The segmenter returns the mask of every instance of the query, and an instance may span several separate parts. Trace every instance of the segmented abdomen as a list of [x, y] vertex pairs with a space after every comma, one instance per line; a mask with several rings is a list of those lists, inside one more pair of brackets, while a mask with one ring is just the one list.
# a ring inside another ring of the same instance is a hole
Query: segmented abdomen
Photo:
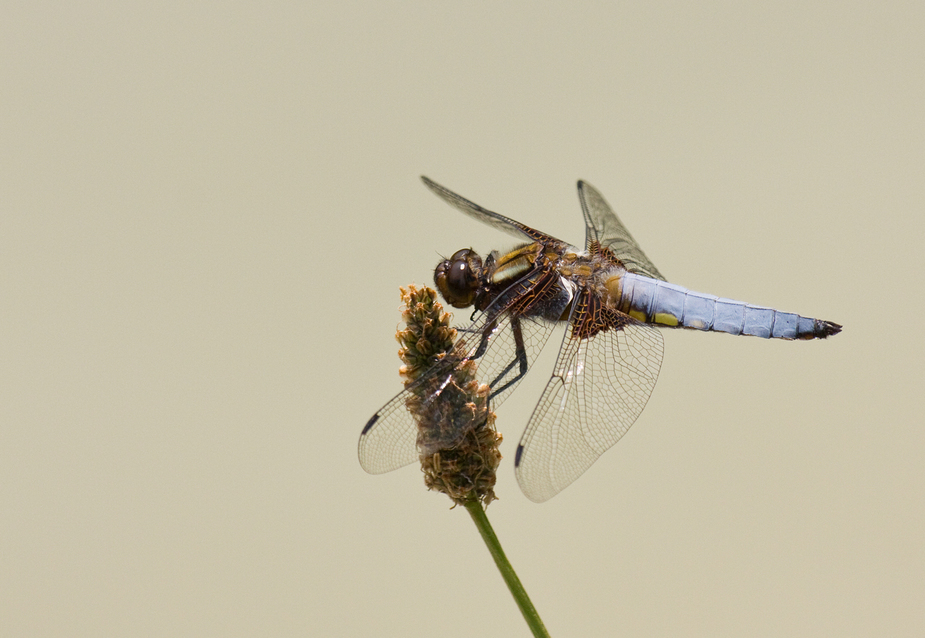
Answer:
[[612, 294], [619, 292], [618, 308], [638, 320], [665, 326], [717, 331], [737, 335], [751, 335], [765, 338], [798, 339], [824, 338], [840, 331], [841, 326], [833, 323], [692, 291], [677, 285], [628, 272], [613, 278], [607, 284]]

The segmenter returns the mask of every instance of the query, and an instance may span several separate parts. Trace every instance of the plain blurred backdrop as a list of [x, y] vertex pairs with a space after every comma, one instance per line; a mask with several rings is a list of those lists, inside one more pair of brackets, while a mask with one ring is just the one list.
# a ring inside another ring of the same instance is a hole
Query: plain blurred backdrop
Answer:
[[574, 243], [584, 241], [575, 181], [584, 178], [599, 188], [667, 279], [693, 289], [843, 323], [845, 332], [828, 341], [795, 343], [668, 330], [661, 377], [645, 412], [627, 436], [576, 483], [543, 506], [527, 501], [513, 480], [512, 452], [553, 363], [554, 345], [498, 414], [505, 457], [490, 518], [550, 632], [559, 636], [920, 636], [925, 634], [925, 477], [922, 246], [925, 235], [925, 5], [918, 3], [424, 3], [167, 3], [144, 5], [111, 2], [5, 4], [0, 37], [0, 636], [524, 636], [527, 630], [466, 513], [423, 487], [419, 468], [370, 477], [356, 462], [356, 437], [371, 414], [400, 388], [395, 341], [400, 285], [429, 283], [439, 255], [513, 247], [512, 238], [460, 215], [424, 189], [417, 176], [426, 175], [480, 204]]

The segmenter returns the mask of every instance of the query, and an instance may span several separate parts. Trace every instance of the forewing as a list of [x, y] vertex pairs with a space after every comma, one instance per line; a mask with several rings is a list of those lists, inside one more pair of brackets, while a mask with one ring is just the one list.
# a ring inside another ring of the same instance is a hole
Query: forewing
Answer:
[[555, 238], [505, 216], [486, 209], [468, 200], [431, 180], [425, 176], [420, 176], [426, 186], [442, 199], [464, 213], [484, 223], [521, 239], [526, 237], [534, 241]]
[[[518, 341], [522, 342], [523, 364], [528, 369], [547, 341], [556, 323], [542, 319], [512, 315], [508, 310], [521, 298], [516, 283], [499, 296], [492, 305], [478, 315], [470, 326], [460, 330], [461, 336], [451, 352], [381, 408], [364, 427], [359, 440], [359, 458], [361, 466], [368, 472], [375, 474], [387, 472], [411, 463], [420, 457], [417, 447], [418, 425], [406, 406], [409, 399], [423, 396], [424, 401], [441, 401], [443, 392], [454, 380], [455, 370], [465, 362], [471, 360], [477, 364], [476, 378], [482, 383], [505, 389], [497, 394], [492, 394], [490, 408], [495, 409], [513, 390], [522, 378], [521, 362], [518, 358]], [[452, 448], [472, 428], [479, 424], [467, 422], [465, 412], [460, 412], [454, 433], [442, 442], [428, 436], [430, 442], [443, 448]], [[549, 312], [563, 312], [565, 301], [552, 300]]]
[[663, 343], [659, 330], [627, 318], [628, 322], [622, 329], [610, 329], [584, 339], [575, 337], [572, 330], [568, 330], [553, 373], [521, 439], [515, 460], [515, 472], [522, 491], [534, 502], [546, 501], [568, 486], [590, 467], [600, 455], [616, 443], [635, 421], [645, 406], [656, 382], [663, 355]]
[[588, 248], [596, 240], [602, 247], [609, 248], [629, 271], [665, 281], [665, 279], [639, 246], [599, 192], [587, 182], [578, 181], [578, 191], [586, 226], [586, 240]]

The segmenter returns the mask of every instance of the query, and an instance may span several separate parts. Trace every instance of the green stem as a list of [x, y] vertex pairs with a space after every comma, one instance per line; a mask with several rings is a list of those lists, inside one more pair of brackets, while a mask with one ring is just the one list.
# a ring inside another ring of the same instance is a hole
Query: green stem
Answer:
[[534, 636], [548, 638], [549, 634], [510, 563], [506, 557], [496, 536], [479, 501], [475, 500], [469, 500], [464, 503], [489, 550], [495, 562]]

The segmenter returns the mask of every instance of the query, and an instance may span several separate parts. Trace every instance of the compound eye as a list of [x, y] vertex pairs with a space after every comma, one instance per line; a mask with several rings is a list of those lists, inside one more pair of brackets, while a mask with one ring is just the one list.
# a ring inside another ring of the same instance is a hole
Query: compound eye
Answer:
[[458, 251], [450, 258], [439, 263], [435, 270], [434, 279], [436, 286], [446, 301], [457, 308], [464, 308], [473, 304], [479, 284], [478, 280], [481, 269], [481, 260], [477, 254], [469, 248]]
[[468, 263], [461, 261], [453, 261], [447, 275], [447, 284], [450, 289], [455, 292], [464, 292], [468, 287], [468, 283], [471, 279], [470, 269]]

